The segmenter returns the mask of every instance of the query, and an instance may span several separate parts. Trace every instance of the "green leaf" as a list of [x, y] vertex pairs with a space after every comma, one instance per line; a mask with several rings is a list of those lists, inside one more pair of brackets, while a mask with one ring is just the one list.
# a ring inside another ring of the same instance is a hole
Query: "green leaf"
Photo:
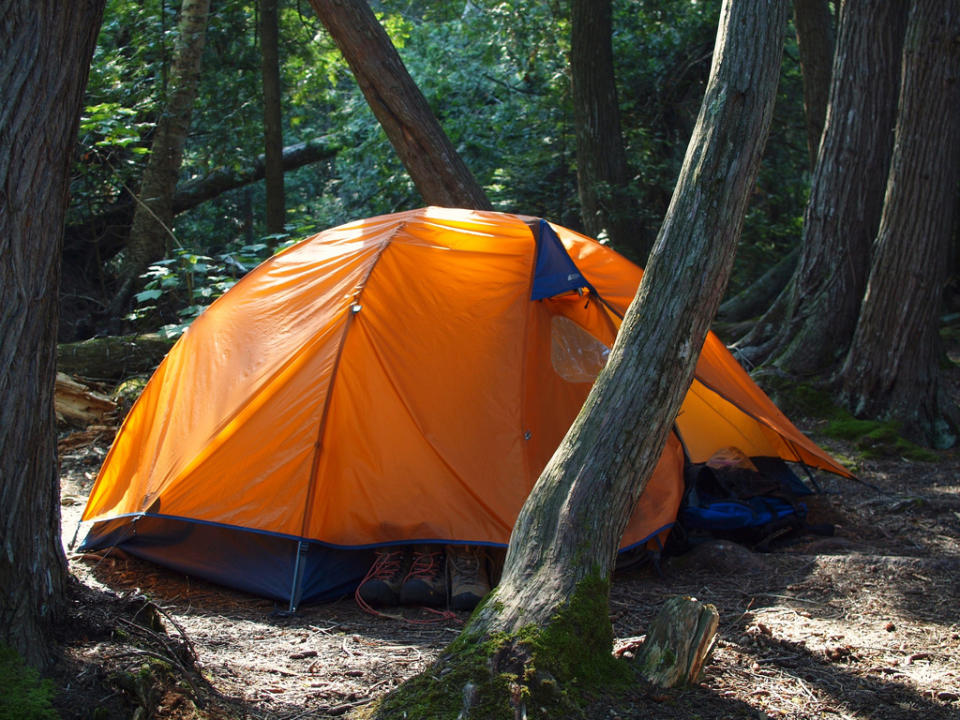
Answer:
[[139, 304], [147, 301], [159, 299], [164, 293], [158, 289], [148, 289], [136, 293], [134, 297]]

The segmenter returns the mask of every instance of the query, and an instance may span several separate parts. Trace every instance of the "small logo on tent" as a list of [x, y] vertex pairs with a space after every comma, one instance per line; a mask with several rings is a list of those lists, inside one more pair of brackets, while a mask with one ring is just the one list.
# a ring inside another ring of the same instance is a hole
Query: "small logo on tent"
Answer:
[[572, 281], [577, 279], [581, 277], [582, 276], [578, 273], [572, 273], [567, 275], [567, 281]]

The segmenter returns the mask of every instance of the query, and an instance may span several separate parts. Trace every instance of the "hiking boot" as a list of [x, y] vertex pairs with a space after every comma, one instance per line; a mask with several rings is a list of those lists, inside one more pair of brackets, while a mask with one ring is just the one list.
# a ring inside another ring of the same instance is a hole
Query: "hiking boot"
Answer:
[[404, 580], [400, 590], [400, 604], [405, 605], [422, 605], [434, 607], [443, 607], [446, 602], [446, 582], [443, 570], [443, 555], [442, 548], [438, 546], [422, 545], [414, 548], [412, 560], [409, 571]]
[[384, 549], [376, 551], [374, 561], [366, 576], [357, 589], [357, 594], [359, 598], [371, 606], [378, 607], [395, 606], [399, 603], [400, 591], [403, 581], [406, 576], [409, 563], [409, 557], [405, 548], [399, 549]]
[[486, 555], [482, 548], [466, 546], [447, 546], [446, 553], [447, 574], [449, 579], [451, 608], [458, 610], [473, 610], [480, 601], [491, 589], [485, 565]]

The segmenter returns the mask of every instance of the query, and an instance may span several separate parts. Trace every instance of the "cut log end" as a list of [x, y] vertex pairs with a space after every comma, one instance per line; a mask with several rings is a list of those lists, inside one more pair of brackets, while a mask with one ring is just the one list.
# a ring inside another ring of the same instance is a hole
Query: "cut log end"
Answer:
[[652, 623], [637, 658], [641, 672], [649, 682], [664, 687], [686, 686], [697, 682], [716, 642], [719, 615], [713, 604], [705, 604], [688, 597], [677, 596], [668, 599]]

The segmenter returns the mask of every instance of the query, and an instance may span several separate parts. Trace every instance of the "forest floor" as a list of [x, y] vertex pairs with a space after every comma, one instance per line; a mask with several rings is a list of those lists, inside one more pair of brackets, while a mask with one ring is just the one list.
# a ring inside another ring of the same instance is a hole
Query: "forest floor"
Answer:
[[[945, 451], [937, 462], [911, 462], [899, 457], [856, 461], [859, 482], [820, 475], [825, 492], [810, 502], [810, 521], [835, 524], [834, 537], [808, 537], [764, 555], [721, 543], [667, 561], [661, 577], [648, 566], [615, 576], [609, 606], [618, 648], [628, 647], [639, 638], [666, 597], [685, 594], [716, 605], [720, 615], [719, 642], [698, 687], [663, 691], [640, 683], [631, 692], [599, 697], [585, 713], [587, 718], [755, 718], [957, 719], [960, 715], [960, 456]], [[290, 617], [277, 604], [178, 574], [116, 551], [68, 556], [73, 577], [71, 621], [63, 630], [63, 657], [56, 669], [57, 707], [63, 718], [255, 718], [283, 720], [344, 717], [424, 669], [457, 634], [466, 615], [431, 624], [416, 624], [365, 614], [350, 597], [334, 603], [307, 605]], [[65, 543], [69, 544], [112, 431], [94, 429], [62, 438], [62, 506]], [[825, 447], [840, 457], [855, 457], [851, 448], [826, 442]]]

